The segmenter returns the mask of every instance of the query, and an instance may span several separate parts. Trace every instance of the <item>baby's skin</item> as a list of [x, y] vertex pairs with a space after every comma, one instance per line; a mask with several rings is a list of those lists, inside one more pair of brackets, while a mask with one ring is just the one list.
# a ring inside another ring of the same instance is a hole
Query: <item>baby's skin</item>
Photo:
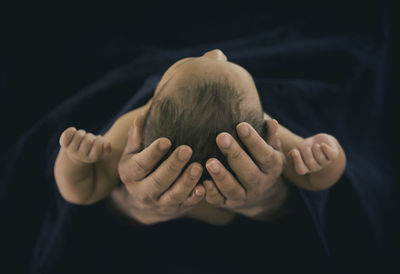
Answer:
[[[109, 196], [112, 191], [118, 186], [110, 180], [98, 180], [100, 173], [99, 163], [105, 160], [112, 152], [114, 144], [106, 136], [96, 135], [74, 127], [68, 127], [61, 135], [59, 140], [61, 147], [59, 155], [60, 162], [55, 170], [56, 181], [62, 195], [67, 201], [78, 204], [92, 204]], [[340, 177], [344, 171], [346, 161], [344, 153], [336, 138], [329, 134], [321, 133], [304, 139], [285, 128], [265, 113], [265, 118], [268, 122], [269, 132], [274, 134], [275, 139], [271, 145], [280, 152], [283, 164], [283, 175], [292, 183], [306, 189], [316, 191], [330, 188]], [[224, 192], [224, 184], [218, 180], [218, 176], [222, 176], [221, 168], [225, 173], [225, 169], [217, 159], [207, 160], [206, 168], [215, 179], [214, 181], [197, 182], [203, 170], [202, 166], [197, 163], [192, 164], [187, 174], [192, 186], [183, 193], [183, 188], [177, 188], [175, 195], [188, 197], [182, 202], [180, 216], [191, 210], [194, 215], [199, 215], [199, 219], [204, 219], [205, 212], [212, 212], [221, 219], [231, 219], [231, 213], [216, 210], [211, 210], [212, 206], [222, 206], [231, 194]], [[240, 123], [237, 128], [238, 136], [246, 143], [246, 138], [260, 138], [255, 130], [248, 123]], [[217, 136], [217, 142], [224, 154], [236, 147], [223, 148], [231, 137], [228, 133], [222, 133]], [[180, 151], [176, 156], [189, 160], [192, 152], [188, 146], [183, 146], [189, 149]], [[170, 144], [167, 138], [159, 140], [158, 147], [168, 150]], [[134, 135], [134, 126], [122, 130], [120, 134], [127, 134], [128, 138]], [[68, 178], [60, 178], [60, 174], [68, 174]], [[230, 193], [240, 193], [239, 188], [233, 192], [231, 188]], [[257, 158], [263, 157], [267, 159], [270, 155], [261, 155]], [[137, 115], [130, 115], [131, 119], [135, 119]], [[170, 196], [166, 196], [162, 199], [171, 199]], [[130, 112], [134, 113], [145, 107]], [[118, 176], [118, 171], [115, 171], [114, 176]], [[110, 176], [109, 174], [103, 172], [104, 176]], [[210, 223], [217, 223], [216, 219]], [[114, 182], [120, 180], [119, 176]], [[183, 206], [187, 205], [187, 211]], [[238, 209], [236, 213], [242, 213]], [[204, 209], [199, 211], [199, 207]], [[121, 152], [117, 153], [121, 156]]]
[[[341, 146], [334, 136], [324, 133], [304, 138], [292, 132], [264, 113], [264, 118], [268, 128], [268, 136], [260, 136], [250, 124], [243, 122], [236, 125], [237, 134], [248, 151], [243, 149], [230, 133], [222, 132], [214, 140], [230, 166], [236, 177], [216, 158], [209, 158], [204, 166], [195, 162], [188, 164], [193, 153], [192, 148], [186, 145], [180, 145], [154, 171], [153, 169], [170, 150], [171, 141], [164, 137], [159, 138], [146, 148], [141, 149], [142, 132], [144, 117], [151, 104], [151, 99], [147, 104], [121, 116], [102, 137], [71, 126], [60, 135], [60, 150], [54, 166], [54, 174], [56, 182], [62, 196], [71, 203], [86, 205], [95, 203], [106, 198], [121, 213], [143, 224], [151, 224], [186, 216], [217, 224], [226, 223], [238, 214], [254, 219], [265, 220], [288, 205], [287, 201], [291, 201], [290, 183], [311, 191], [323, 190], [331, 187], [341, 178], [346, 166], [346, 156]], [[193, 74], [199, 79], [217, 80], [221, 77], [226, 77], [238, 89], [243, 91], [246, 99], [242, 104], [248, 108], [257, 108], [260, 104], [258, 93], [253, 79], [248, 71], [234, 63], [230, 62], [221, 50], [216, 49], [206, 52], [201, 56], [180, 59], [167, 69], [154, 91], [155, 96], [163, 89], [164, 94], [173, 94], [180, 85], [188, 85]], [[198, 182], [205, 167], [213, 180]]]

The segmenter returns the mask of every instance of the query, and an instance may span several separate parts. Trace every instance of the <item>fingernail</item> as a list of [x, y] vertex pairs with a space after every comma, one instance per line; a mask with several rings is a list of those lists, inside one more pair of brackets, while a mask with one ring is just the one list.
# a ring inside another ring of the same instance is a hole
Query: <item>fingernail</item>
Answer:
[[181, 148], [179, 152], [178, 151], [178, 156], [179, 160], [184, 161], [188, 160], [190, 157], [190, 151], [186, 148]]
[[195, 195], [198, 196], [202, 196], [203, 194], [203, 192], [201, 188], [196, 188], [195, 191]]
[[231, 137], [226, 134], [223, 134], [220, 138], [220, 143], [221, 147], [226, 149], [230, 147], [232, 143]]
[[220, 170], [220, 168], [218, 164], [214, 161], [210, 163], [207, 166], [208, 169], [213, 173], [218, 173]]
[[201, 168], [197, 166], [193, 166], [191, 169], [190, 174], [191, 176], [196, 177], [199, 175], [200, 175], [201, 171]]
[[159, 149], [162, 151], [164, 151], [168, 149], [170, 145], [170, 142], [164, 139], [162, 139], [159, 143]]
[[248, 126], [244, 123], [240, 123], [237, 127], [237, 130], [240, 137], [246, 137], [250, 134]]

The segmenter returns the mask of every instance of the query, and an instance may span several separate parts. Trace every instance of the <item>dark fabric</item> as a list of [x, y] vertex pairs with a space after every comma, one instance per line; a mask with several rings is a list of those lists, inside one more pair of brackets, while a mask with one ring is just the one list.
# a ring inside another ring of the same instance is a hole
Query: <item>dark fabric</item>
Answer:
[[[232, 273], [246, 270], [250, 273], [265, 272], [272, 269], [289, 270], [293, 269], [324, 273], [335, 270], [385, 269], [393, 264], [399, 242], [399, 193], [395, 177], [395, 164], [389, 130], [386, 94], [387, 85], [386, 72], [388, 57], [388, 36], [384, 28], [380, 36], [334, 34], [311, 36], [300, 31], [294, 26], [288, 25], [225, 42], [205, 44], [180, 50], [153, 50], [110, 72], [52, 110], [1, 156], [0, 163], [2, 232], [1, 237], [4, 265], [12, 266], [15, 272], [44, 273], [91, 273], [96, 272], [135, 273], [134, 268], [156, 273]], [[120, 115], [145, 103], [150, 97], [163, 71], [177, 59], [189, 56], [197, 56], [212, 48], [221, 48], [230, 60], [246, 68], [254, 77], [265, 111], [288, 128], [306, 138], [322, 131], [336, 136], [344, 148], [348, 160], [345, 174], [330, 191], [312, 192], [294, 189], [294, 196], [297, 200], [298, 213], [278, 221], [263, 224], [240, 217], [227, 226], [216, 227], [192, 220], [177, 220], [148, 227], [130, 227], [120, 223], [107, 210], [102, 202], [86, 207], [71, 205], [64, 201], [56, 189], [53, 174], [54, 161], [59, 149], [58, 138], [65, 128], [72, 125], [97, 134], [104, 134]]]

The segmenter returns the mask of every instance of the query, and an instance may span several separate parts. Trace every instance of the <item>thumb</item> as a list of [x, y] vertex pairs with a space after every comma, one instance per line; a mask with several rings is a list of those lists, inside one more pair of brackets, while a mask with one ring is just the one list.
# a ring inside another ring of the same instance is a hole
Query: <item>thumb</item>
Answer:
[[133, 124], [131, 126], [128, 133], [127, 142], [124, 150], [122, 154], [122, 157], [129, 154], [133, 154], [137, 152], [141, 149], [141, 145], [143, 129], [144, 121], [144, 116], [143, 114], [139, 114], [135, 119]]
[[267, 143], [271, 146], [276, 150], [281, 151], [281, 143], [278, 132], [279, 126], [279, 124], [276, 119], [270, 119], [266, 121], [267, 123], [268, 130]]

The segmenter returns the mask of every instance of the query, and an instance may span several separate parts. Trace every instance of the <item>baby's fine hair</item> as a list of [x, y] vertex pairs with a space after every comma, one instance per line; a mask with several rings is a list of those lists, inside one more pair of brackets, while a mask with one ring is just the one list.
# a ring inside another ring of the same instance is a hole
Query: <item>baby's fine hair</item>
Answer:
[[[216, 143], [216, 136], [222, 132], [227, 132], [233, 136], [246, 151], [245, 147], [240, 141], [236, 132], [236, 125], [241, 122], [246, 122], [252, 125], [260, 136], [266, 136], [267, 132], [267, 128], [264, 119], [264, 114], [261, 105], [255, 109], [250, 109], [241, 105], [244, 99], [241, 92], [227, 81], [217, 81], [209, 82], [201, 80], [191, 82], [191, 85], [180, 89], [169, 95], [162, 95], [162, 88], [154, 97], [144, 122], [142, 144], [142, 148], [149, 146], [153, 141], [161, 137], [167, 137], [172, 143], [170, 150], [159, 163], [159, 164], [169, 157], [172, 152], [180, 145], [187, 145], [191, 147], [193, 152], [192, 157], [183, 170], [192, 162], [198, 162], [204, 167], [207, 160], [212, 157], [216, 158], [235, 176], [228, 164], [226, 159], [219, 149]], [[209, 174], [205, 168], [202, 177], [199, 182], [207, 179], [212, 180]], [[156, 170], [157, 166], [152, 170]]]

